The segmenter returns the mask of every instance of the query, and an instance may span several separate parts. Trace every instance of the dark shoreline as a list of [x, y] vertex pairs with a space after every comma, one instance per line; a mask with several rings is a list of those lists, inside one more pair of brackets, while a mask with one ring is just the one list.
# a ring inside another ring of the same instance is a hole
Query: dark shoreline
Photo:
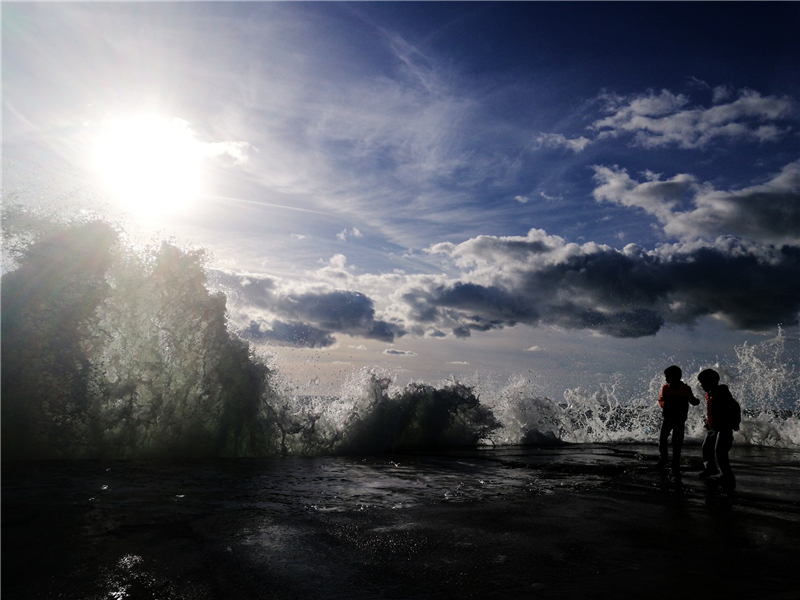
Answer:
[[[796, 557], [800, 552], [800, 496], [797, 491], [800, 462], [796, 451], [733, 453], [740, 488], [728, 495], [695, 477], [695, 457], [688, 457], [681, 482], [653, 469], [653, 447], [594, 445], [583, 447], [464, 452], [322, 459], [83, 464], [3, 465], [2, 590], [4, 597], [23, 600], [119, 598], [208, 600], [406, 598], [563, 598], [612, 596], [661, 599], [682, 597], [796, 598]], [[360, 505], [344, 498], [342, 490], [356, 492], [399, 475], [430, 481], [415, 492], [417, 504], [391, 506], [391, 493], [400, 499], [406, 490], [389, 488], [389, 505]], [[479, 486], [486, 474], [497, 477], [496, 487]], [[440, 493], [452, 489], [450, 500]]]

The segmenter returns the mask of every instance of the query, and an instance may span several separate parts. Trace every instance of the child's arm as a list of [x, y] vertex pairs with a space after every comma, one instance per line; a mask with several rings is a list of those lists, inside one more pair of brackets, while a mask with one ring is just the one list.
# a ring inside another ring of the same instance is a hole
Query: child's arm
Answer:
[[700, 401], [700, 400], [695, 397], [691, 388], [688, 384], [684, 384], [685, 388], [684, 388], [689, 397], [689, 403], [694, 406], [695, 406], [699, 405]]

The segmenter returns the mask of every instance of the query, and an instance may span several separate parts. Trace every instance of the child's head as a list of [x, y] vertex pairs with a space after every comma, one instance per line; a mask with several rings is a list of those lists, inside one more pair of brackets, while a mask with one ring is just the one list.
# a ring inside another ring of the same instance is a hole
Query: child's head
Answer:
[[682, 370], [678, 366], [672, 365], [664, 370], [665, 379], [668, 384], [672, 384], [680, 382], [682, 377]]
[[709, 391], [715, 388], [719, 384], [720, 378], [719, 373], [712, 369], [705, 369], [699, 373], [697, 377], [703, 390], [705, 391]]

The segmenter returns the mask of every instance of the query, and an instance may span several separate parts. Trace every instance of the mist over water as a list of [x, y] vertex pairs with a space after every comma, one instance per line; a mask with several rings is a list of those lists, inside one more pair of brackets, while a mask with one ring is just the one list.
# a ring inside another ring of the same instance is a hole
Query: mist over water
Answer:
[[[228, 328], [225, 294], [209, 290], [202, 250], [182, 248], [168, 242], [134, 248], [121, 232], [101, 220], [61, 224], [13, 210], [4, 217], [4, 258], [7, 268], [2, 280], [2, 459], [251, 456], [379, 453], [406, 449], [476, 445], [656, 442], [661, 413], [655, 403], [663, 378], [660, 372], [643, 374], [641, 388], [632, 394], [613, 381], [598, 389], [573, 388], [554, 399], [539, 396], [527, 378], [509, 379], [503, 383], [446, 381], [438, 384], [413, 383], [401, 388], [377, 368], [352, 371], [339, 392], [330, 396], [299, 395], [266, 360]], [[744, 409], [744, 419], [735, 443], [782, 447], [800, 445], [800, 385], [786, 353], [788, 342], [780, 329], [771, 341], [737, 347], [735, 364], [684, 365], [684, 380], [692, 384], [701, 368], [716, 367]], [[696, 408], [687, 421], [689, 439], [702, 437], [702, 409]]]

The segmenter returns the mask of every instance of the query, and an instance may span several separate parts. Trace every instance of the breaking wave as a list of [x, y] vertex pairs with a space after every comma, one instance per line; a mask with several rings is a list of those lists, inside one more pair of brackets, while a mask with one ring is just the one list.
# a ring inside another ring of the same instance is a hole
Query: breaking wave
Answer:
[[[495, 389], [452, 380], [435, 385], [416, 383], [397, 388], [390, 377], [373, 368], [354, 372], [336, 396], [300, 396], [281, 384], [281, 375], [228, 328], [225, 294], [208, 289], [204, 252], [165, 243], [134, 249], [120, 232], [101, 220], [60, 225], [19, 212], [4, 217], [4, 260], [12, 262], [2, 280], [2, 459], [304, 455], [390, 452], [404, 449], [495, 444], [542, 444], [655, 441], [661, 417], [654, 401], [661, 383], [661, 373], [652, 376], [641, 399], [621, 399], [614, 383], [592, 392], [581, 388], [567, 390], [558, 402], [538, 395], [526, 380], [514, 380]], [[798, 377], [784, 359], [786, 340], [781, 330], [776, 338], [764, 344], [736, 347], [737, 365], [716, 365], [746, 411], [737, 443], [783, 447], [800, 445]], [[699, 417], [688, 422], [689, 438], [703, 435]]]

